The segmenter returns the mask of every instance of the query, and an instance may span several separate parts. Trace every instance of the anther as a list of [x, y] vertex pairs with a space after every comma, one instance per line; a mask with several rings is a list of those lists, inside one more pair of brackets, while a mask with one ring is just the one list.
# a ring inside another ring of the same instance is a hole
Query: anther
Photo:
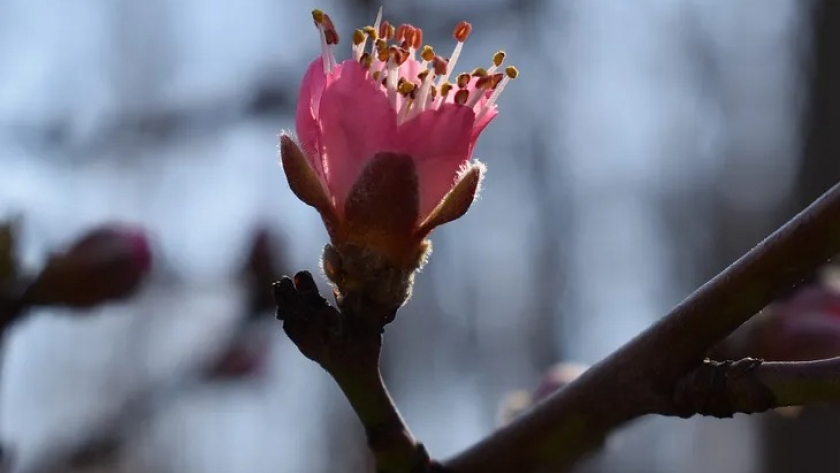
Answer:
[[394, 60], [395, 65], [399, 66], [403, 64], [408, 59], [409, 55], [408, 51], [402, 48], [394, 46], [391, 46], [389, 49], [390, 57]]
[[322, 22], [321, 24], [324, 29], [325, 34], [326, 38], [327, 44], [331, 45], [335, 45], [339, 43], [339, 36], [337, 32], [331, 19], [328, 14], [322, 13]]
[[422, 47], [422, 49], [420, 53], [420, 56], [423, 60], [428, 61], [432, 61], [435, 57], [434, 51], [433, 50], [431, 46], [427, 45]]
[[395, 37], [394, 38], [397, 43], [401, 42], [405, 40], [406, 33], [407, 31], [411, 26], [407, 24], [400, 24], [396, 29]]
[[363, 32], [370, 38], [375, 41], [377, 38], [378, 40], [378, 34], [377, 30], [373, 27], [368, 25], [363, 28], [362, 29]]
[[366, 36], [363, 30], [359, 29], [358, 29], [354, 31], [352, 38], [353, 44], [357, 46], [361, 44], [366, 40]]
[[413, 43], [411, 46], [415, 49], [420, 49], [422, 45], [423, 39], [423, 33], [422, 29], [414, 27], [414, 33]]
[[326, 29], [324, 33], [325, 33], [326, 41], [328, 45], [335, 45], [339, 43], [339, 37], [336, 31], [332, 29]]
[[504, 74], [500, 73], [496, 73], [491, 76], [492, 78], [491, 89], [495, 89], [503, 78]]
[[465, 73], [461, 73], [463, 74], [458, 75], [456, 81], [457, 84], [460, 89], [463, 89], [467, 87], [471, 79], [471, 78], [470, 74]]
[[312, 17], [317, 26], [323, 23], [324, 19], [324, 14], [322, 10], [318, 9], [314, 9], [313, 11], [312, 9]]
[[493, 76], [489, 75], [485, 75], [478, 78], [475, 84], [475, 89], [488, 89], [492, 87], [493, 81]]
[[464, 42], [468, 37], [471, 32], [472, 28], [471, 24], [465, 21], [460, 21], [453, 31], [453, 36], [456, 40], [460, 42]]
[[394, 27], [386, 20], [381, 23], [379, 30], [379, 38], [386, 40], [390, 40], [394, 35]]
[[404, 96], [406, 96], [414, 91], [416, 87], [414, 83], [408, 81], [404, 81], [398, 85], [398, 91]]
[[506, 54], [504, 51], [499, 51], [494, 54], [493, 59], [493, 63], [496, 67], [500, 67], [503, 62], [505, 58]]
[[507, 66], [505, 69], [505, 73], [510, 79], [514, 79], [518, 77], [519, 73], [518, 69], [516, 67], [512, 66]]
[[453, 87], [452, 83], [447, 82], [442, 83], [440, 86], [441, 97], [446, 97], [449, 93]]
[[483, 77], [488, 75], [488, 73], [486, 69], [480, 67], [475, 69], [470, 73], [471, 76], [476, 77]]
[[461, 89], [456, 92], [454, 98], [454, 102], [457, 104], [464, 105], [467, 101], [469, 97], [469, 93], [466, 89]]
[[446, 74], [448, 71], [448, 61], [442, 57], [438, 55], [436, 55], [433, 60], [432, 64], [436, 75], [440, 76]]

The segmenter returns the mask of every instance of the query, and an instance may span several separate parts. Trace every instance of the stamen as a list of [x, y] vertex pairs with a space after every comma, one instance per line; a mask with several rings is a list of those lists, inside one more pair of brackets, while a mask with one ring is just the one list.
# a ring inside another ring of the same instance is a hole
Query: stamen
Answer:
[[324, 13], [320, 10], [316, 9], [312, 11], [313, 19], [319, 32], [322, 52], [322, 62], [324, 74], [327, 74], [331, 72], [332, 64], [334, 60], [329, 59], [332, 55], [331, 49], [326, 36], [324, 25]]
[[352, 51], [354, 60], [359, 61], [363, 54], [367, 39], [367, 35], [360, 28], [354, 31], [352, 39], [353, 41]]
[[486, 96], [486, 91], [492, 87], [493, 83], [493, 76], [481, 76], [476, 80], [475, 89], [469, 99], [465, 105], [470, 108], [474, 107], [482, 97]]
[[492, 93], [480, 111], [476, 116], [476, 121], [480, 120], [488, 112], [500, 95], [507, 84], [519, 75], [518, 69], [512, 66], [505, 67], [505, 75], [494, 89]]
[[404, 123], [408, 118], [409, 113], [410, 113], [413, 102], [413, 97], [407, 96], [404, 100], [402, 105], [397, 115], [398, 119], [397, 121], [398, 125]]
[[482, 68], [478, 67], [480, 68], [475, 68], [470, 74], [471, 76], [476, 77], [484, 77], [488, 75], [488, 73], [486, 69]]
[[423, 111], [427, 108], [428, 104], [429, 93], [432, 88], [433, 76], [429, 70], [425, 70], [426, 74], [422, 81], [419, 91], [417, 95], [416, 112], [415, 116]]
[[493, 65], [487, 70], [488, 74], [492, 74], [503, 64], [506, 54], [504, 51], [499, 51], [494, 54], [493, 59]]
[[441, 77], [438, 83], [439, 85], [448, 80], [450, 75], [456, 64], [461, 52], [464, 42], [470, 34], [472, 28], [471, 24], [465, 21], [461, 21], [456, 27], [453, 32], [453, 37], [458, 41], [451, 56], [448, 61], [447, 70]]
[[387, 75], [385, 79], [386, 85], [387, 96], [392, 108], [396, 109], [397, 101], [398, 67], [395, 62], [395, 58], [393, 56], [387, 60]]

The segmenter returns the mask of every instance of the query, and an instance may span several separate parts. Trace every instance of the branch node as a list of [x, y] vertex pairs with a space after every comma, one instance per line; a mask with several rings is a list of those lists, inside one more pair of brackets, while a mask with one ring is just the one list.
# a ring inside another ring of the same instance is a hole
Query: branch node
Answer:
[[696, 414], [723, 418], [733, 417], [735, 413], [757, 413], [766, 411], [774, 407], [775, 401], [772, 391], [755, 377], [755, 371], [764, 361], [750, 357], [736, 361], [717, 361], [705, 360], [701, 365], [678, 381], [675, 386], [673, 397], [675, 415], [686, 419]]

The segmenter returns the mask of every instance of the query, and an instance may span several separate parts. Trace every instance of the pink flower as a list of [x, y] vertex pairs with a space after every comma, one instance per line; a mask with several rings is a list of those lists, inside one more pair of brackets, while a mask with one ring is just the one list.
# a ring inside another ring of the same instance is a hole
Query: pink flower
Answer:
[[485, 166], [470, 158], [479, 135], [497, 114], [496, 100], [508, 82], [519, 73], [511, 66], [499, 73], [505, 53], [495, 53], [491, 67], [455, 76], [451, 74], [472, 26], [463, 21], [452, 32], [457, 42], [449, 60], [437, 55], [430, 46], [422, 46], [422, 29], [405, 24], [396, 28], [381, 18], [381, 8], [374, 25], [354, 31], [351, 59], [338, 63], [331, 49], [340, 41], [329, 16], [316, 9], [312, 14], [321, 37], [322, 53], [308, 68], [302, 80], [296, 116], [297, 143], [287, 134], [281, 136], [281, 159], [291, 188], [301, 200], [319, 210], [335, 247], [348, 244], [375, 249], [400, 268], [416, 264], [416, 250], [435, 227], [461, 217], [468, 210], [477, 193]]

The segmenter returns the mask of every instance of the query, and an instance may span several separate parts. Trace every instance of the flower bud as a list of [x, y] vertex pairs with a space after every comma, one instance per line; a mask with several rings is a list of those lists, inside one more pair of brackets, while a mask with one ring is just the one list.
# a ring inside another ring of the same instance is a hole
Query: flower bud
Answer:
[[502, 403], [500, 415], [500, 420], [503, 425], [508, 423], [525, 411], [575, 380], [588, 368], [584, 365], [568, 362], [560, 362], [544, 373], [535, 389], [531, 392], [524, 390], [515, 391], [507, 396]]
[[23, 297], [27, 303], [35, 305], [62, 305], [77, 308], [86, 308], [108, 301], [127, 297], [135, 291], [151, 267], [151, 253], [148, 240], [142, 231], [136, 229], [105, 226], [89, 232], [62, 253], [52, 255], [41, 272], [26, 291]]

